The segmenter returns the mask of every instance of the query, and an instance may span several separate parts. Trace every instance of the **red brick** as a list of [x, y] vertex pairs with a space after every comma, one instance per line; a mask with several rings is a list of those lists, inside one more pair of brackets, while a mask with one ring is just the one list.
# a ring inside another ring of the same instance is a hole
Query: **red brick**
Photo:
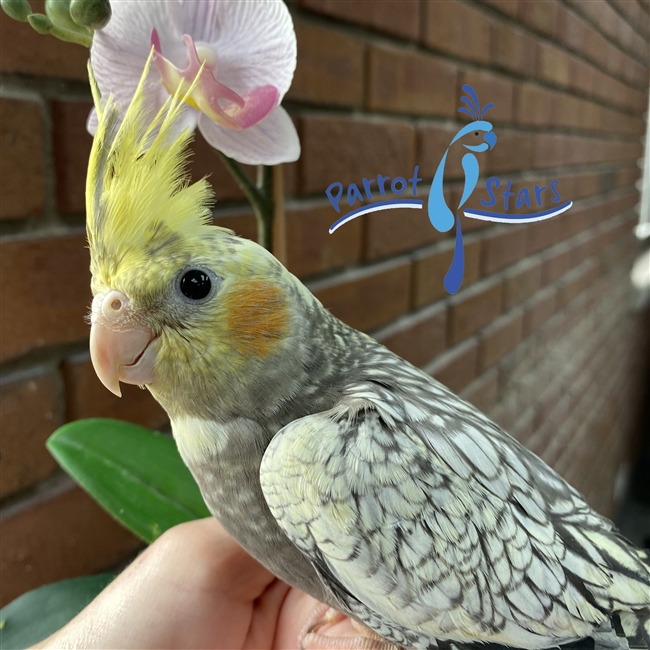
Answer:
[[2, 360], [18, 356], [34, 348], [80, 340], [88, 336], [88, 326], [84, 320], [91, 299], [88, 251], [84, 234], [73, 234], [34, 238], [13, 238], [0, 244], [0, 263], [2, 282], [0, 286], [0, 304], [12, 307], [4, 311], [0, 324], [2, 347], [0, 354]]
[[592, 94], [596, 85], [596, 78], [597, 70], [590, 64], [574, 56], [570, 63], [570, 77], [569, 84], [571, 89], [585, 93]]
[[[418, 138], [418, 153], [419, 173], [427, 182], [432, 179], [443, 155], [449, 146], [451, 141], [461, 126], [428, 125], [419, 127], [417, 132]], [[445, 181], [451, 179], [464, 178], [464, 172], [462, 166], [462, 158], [466, 151], [463, 147], [453, 146], [449, 151], [445, 166]]]
[[[2, 98], [0, 102], [0, 166], [2, 171], [0, 175], [0, 219], [35, 216], [42, 214], [45, 198], [43, 151], [43, 137], [41, 111], [38, 104], [22, 101]], [[10, 19], [4, 14], [1, 19], [5, 22]]]
[[593, 196], [600, 192], [601, 184], [601, 175], [598, 173], [586, 173], [574, 176], [574, 183], [571, 195], [571, 200], [576, 200]]
[[519, 0], [479, 0], [484, 4], [492, 6], [502, 12], [509, 15], [514, 16], [518, 15]]
[[49, 436], [62, 422], [60, 409], [58, 403], [58, 389], [56, 379], [52, 373], [45, 369], [36, 369], [28, 374], [4, 378], [0, 384], [0, 429], [2, 433], [0, 440], [0, 498], [32, 485], [51, 474], [57, 466], [53, 458], [45, 448], [45, 442]]
[[[4, 12], [0, 12], [0, 71], [8, 73], [17, 73], [45, 77], [53, 77], [87, 81], [87, 71], [88, 49], [82, 46], [61, 41], [51, 36], [38, 35], [27, 23], [18, 22], [8, 17]], [[44, 0], [32, 0], [30, 3], [33, 13], [44, 13]]]
[[[447, 295], [443, 282], [453, 259], [454, 241], [449, 241], [437, 246], [432, 250], [424, 251], [420, 254], [415, 256], [413, 271], [413, 298], [414, 306], [419, 307], [430, 303]], [[464, 244], [465, 267], [462, 286], [467, 287], [479, 278], [480, 247], [481, 243], [478, 239], [465, 239]]]
[[598, 236], [590, 233], [584, 233], [579, 236], [572, 249], [571, 254], [571, 265], [574, 267], [579, 265], [589, 257], [593, 255], [596, 251], [594, 250], [598, 243]]
[[615, 187], [625, 187], [630, 185], [634, 185], [639, 179], [641, 174], [639, 168], [630, 168], [626, 169], [617, 169], [615, 172]]
[[309, 287], [317, 298], [336, 316], [351, 326], [364, 331], [368, 331], [386, 324], [407, 311], [409, 307], [409, 294], [411, 267], [409, 262], [394, 262], [377, 267], [349, 273], [330, 280], [315, 283]]
[[552, 283], [569, 271], [572, 267], [572, 245], [564, 243], [555, 247], [544, 256], [542, 266], [542, 281], [545, 286]]
[[565, 152], [568, 149], [567, 144], [567, 139], [562, 135], [544, 133], [533, 135], [533, 142], [532, 165], [535, 169], [559, 166], [566, 163]]
[[486, 115], [486, 119], [495, 122], [511, 122], [513, 118], [514, 90], [514, 83], [505, 77], [482, 70], [466, 69], [461, 71], [461, 85], [468, 84], [474, 88], [483, 106], [492, 102], [494, 106]]
[[582, 52], [586, 46], [587, 38], [587, 34], [589, 27], [585, 21], [572, 10], [559, 3], [557, 10], [558, 12], [558, 33], [559, 41], [565, 44], [572, 49]]
[[518, 16], [522, 23], [553, 38], [557, 36], [559, 7], [558, 3], [553, 0], [548, 0], [544, 2], [531, 2], [525, 1], [519, 3], [519, 9]]
[[570, 84], [570, 69], [571, 57], [564, 51], [553, 45], [544, 43], [539, 46], [539, 61], [538, 74], [540, 78], [551, 83], [559, 85], [564, 87]]
[[580, 128], [590, 130], [600, 130], [602, 121], [603, 107], [593, 102], [580, 100], [578, 102], [578, 118]]
[[474, 340], [469, 340], [442, 355], [432, 364], [425, 368], [427, 372], [454, 392], [458, 393], [472, 382], [477, 375], [478, 343]]
[[515, 112], [516, 120], [517, 124], [543, 126], [550, 124], [552, 106], [551, 101], [551, 97], [547, 89], [541, 87], [530, 83], [523, 83], [515, 87]]
[[67, 102], [55, 101], [52, 105], [52, 111], [56, 176], [57, 201], [58, 209], [63, 212], [85, 212], [85, 189], [88, 160], [92, 144], [92, 136], [86, 131], [86, 122], [92, 106], [91, 102]]
[[545, 220], [526, 224], [526, 250], [529, 255], [549, 247], [557, 242], [559, 238], [559, 222], [557, 218], [553, 218]]
[[429, 220], [425, 210], [403, 208], [394, 210], [380, 211], [369, 214], [366, 218], [364, 260], [376, 260], [390, 255], [423, 247], [447, 236], [446, 233], [440, 233], [434, 228]]
[[302, 154], [301, 159], [302, 191], [308, 193], [322, 191], [332, 183], [337, 181], [343, 183], [344, 187], [353, 182], [361, 186], [362, 178], [375, 179], [379, 173], [392, 177], [401, 176], [412, 171], [415, 165], [415, 131], [408, 123], [394, 121], [370, 122], [350, 118], [305, 116], [302, 120]]
[[3, 541], [0, 553], [0, 565], [3, 577], [2, 606], [27, 591], [49, 583], [67, 578], [97, 573], [109, 569], [140, 547], [142, 543], [107, 514], [87, 495], [78, 486], [61, 492], [44, 496], [16, 512], [6, 515], [3, 521]]
[[407, 39], [414, 40], [418, 38], [421, 19], [421, 9], [419, 0], [384, 0], [380, 3], [375, 4], [370, 11], [366, 0], [346, 0], [342, 2], [338, 0], [299, 0], [300, 6], [317, 12], [393, 34]]
[[573, 300], [595, 281], [600, 274], [600, 268], [597, 262], [590, 260], [579, 267], [566, 276], [558, 290], [556, 308], [563, 308]]
[[523, 327], [523, 336], [527, 337], [542, 326], [555, 312], [556, 296], [556, 290], [553, 286], [536, 294], [525, 307]]
[[[189, 159], [189, 166], [192, 180], [196, 181], [202, 178], [207, 177], [213, 189], [217, 202], [228, 199], [243, 199], [244, 195], [234, 179], [224, 166], [215, 150], [205, 140], [198, 130], [195, 133], [195, 138], [191, 146], [192, 155]], [[256, 166], [242, 165], [243, 170], [247, 173], [250, 178], [255, 178]]]
[[498, 390], [498, 373], [497, 369], [490, 369], [485, 373], [471, 383], [463, 392], [462, 397], [471, 403], [482, 412], [487, 413], [495, 404], [497, 400]]
[[644, 12], [639, 3], [626, 0], [612, 0], [617, 9], [626, 16], [627, 21], [638, 30], [643, 32], [646, 37], [650, 37], [650, 26], [648, 23], [648, 14]]
[[390, 46], [375, 45], [370, 48], [367, 107], [372, 110], [423, 115], [434, 115], [455, 117], [457, 113], [457, 97], [450, 90], [456, 88], [457, 78], [457, 69], [456, 65], [432, 55], [418, 53]]
[[504, 282], [504, 308], [507, 310], [517, 305], [531, 297], [541, 286], [541, 261], [534, 259], [527, 259], [516, 265], [507, 275]]
[[253, 241], [257, 241], [257, 223], [253, 212], [245, 208], [241, 211], [224, 213], [217, 212], [213, 220], [213, 224], [217, 226], [227, 228], [235, 232], [236, 235]]
[[486, 173], [492, 175], [515, 171], [528, 171], [531, 165], [533, 152], [532, 150], [533, 136], [519, 131], [511, 131], [504, 129], [498, 129], [497, 138], [497, 144], [493, 150], [486, 153]]
[[297, 65], [291, 87], [287, 95], [289, 99], [319, 104], [350, 106], [360, 106], [363, 100], [365, 45], [359, 40], [337, 31], [302, 21], [296, 19], [295, 24], [298, 46]]
[[606, 53], [607, 55], [607, 41], [604, 36], [590, 26], [587, 32], [586, 52], [587, 56], [591, 59], [601, 68], [605, 68], [607, 64]]
[[436, 305], [419, 313], [407, 317], [403, 320], [389, 326], [375, 335], [378, 341], [399, 356], [417, 366], [423, 366], [445, 350], [446, 342], [447, 314], [445, 305]]
[[537, 43], [535, 39], [520, 29], [509, 24], [494, 21], [491, 26], [490, 38], [491, 44], [491, 59], [492, 65], [528, 76], [534, 76], [536, 72], [537, 52]]
[[461, 292], [449, 302], [449, 339], [452, 344], [459, 342], [481, 329], [502, 313], [503, 291], [502, 281], [488, 280]]
[[462, 2], [439, 2], [435, 0], [427, 0], [425, 11], [426, 18], [425, 37], [426, 45], [462, 58], [483, 63], [488, 63], [490, 55], [490, 21], [487, 15], [473, 7]]
[[350, 265], [358, 261], [361, 256], [363, 217], [353, 220], [330, 235], [328, 229], [339, 216], [328, 203], [327, 205], [313, 205], [287, 210], [286, 214], [287, 228], [287, 268], [298, 277], [306, 277]]
[[498, 319], [490, 324], [481, 334], [481, 339], [479, 347], [479, 371], [483, 371], [492, 366], [514, 348], [522, 340], [523, 322], [523, 312], [517, 310]]
[[113, 418], [131, 422], [154, 429], [162, 427], [168, 420], [166, 413], [149, 392], [133, 385], [121, 384], [122, 398], [115, 396], [101, 384], [94, 371], [88, 354], [82, 354], [64, 361], [63, 370], [66, 393], [66, 420], [70, 421], [92, 417]]
[[573, 96], [563, 93], [553, 93], [553, 97], [551, 105], [551, 122], [556, 125], [560, 126], [580, 128], [585, 128], [586, 125], [581, 120], [582, 114], [581, 112], [583, 101]]
[[[613, 40], [621, 42], [620, 36], [626, 36], [629, 38], [622, 41], [623, 47], [634, 47], [630, 41], [633, 34], [636, 35], [609, 3], [604, 0], [591, 0], [590, 2], [584, 3], [573, 3], [577, 10], [593, 21], [606, 35]], [[631, 33], [626, 31], [625, 27], [629, 28]]]
[[495, 272], [513, 264], [526, 255], [526, 228], [519, 226], [508, 226], [504, 229], [496, 232], [485, 237], [482, 242], [482, 272], [484, 276]]

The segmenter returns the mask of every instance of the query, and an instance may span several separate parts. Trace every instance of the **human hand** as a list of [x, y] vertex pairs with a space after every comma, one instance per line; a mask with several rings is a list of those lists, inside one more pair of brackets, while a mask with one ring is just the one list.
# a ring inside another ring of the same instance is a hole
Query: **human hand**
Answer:
[[[301, 629], [319, 603], [312, 597], [280, 581], [245, 552], [223, 529], [215, 519], [209, 518], [182, 524], [167, 531], [149, 547], [79, 614], [63, 628], [34, 648], [95, 648], [182, 649], [199, 648], [222, 649], [296, 649]], [[332, 627], [331, 634], [355, 634], [347, 619]]]

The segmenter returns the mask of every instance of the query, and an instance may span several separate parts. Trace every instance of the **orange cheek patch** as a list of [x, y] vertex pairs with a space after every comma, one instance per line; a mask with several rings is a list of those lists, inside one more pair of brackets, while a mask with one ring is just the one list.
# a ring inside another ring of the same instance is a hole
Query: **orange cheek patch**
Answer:
[[227, 323], [230, 335], [238, 352], [243, 355], [263, 358], [270, 354], [285, 335], [289, 320], [286, 295], [283, 291], [274, 285], [261, 281], [240, 282], [236, 289], [223, 301], [227, 312]]

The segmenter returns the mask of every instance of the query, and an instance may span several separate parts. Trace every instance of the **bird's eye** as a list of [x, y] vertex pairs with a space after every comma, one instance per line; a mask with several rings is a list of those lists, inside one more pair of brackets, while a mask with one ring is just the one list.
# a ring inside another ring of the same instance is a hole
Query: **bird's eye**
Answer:
[[479, 134], [479, 132], [475, 132], [475, 136], [478, 136]]
[[203, 299], [209, 295], [212, 287], [212, 282], [210, 277], [205, 271], [198, 269], [191, 269], [184, 273], [180, 279], [179, 287], [183, 295], [187, 298], [193, 300], [199, 300]]

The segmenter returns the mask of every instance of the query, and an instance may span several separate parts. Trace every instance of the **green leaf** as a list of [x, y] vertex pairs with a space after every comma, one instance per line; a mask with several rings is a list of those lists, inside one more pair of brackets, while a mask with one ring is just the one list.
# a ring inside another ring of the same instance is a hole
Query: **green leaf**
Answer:
[[23, 650], [48, 637], [62, 627], [75, 616], [109, 584], [116, 574], [105, 574], [65, 580], [41, 587], [24, 594], [13, 601], [0, 610], [0, 647], [4, 650]]
[[47, 442], [48, 449], [63, 468], [116, 519], [144, 541], [151, 543], [166, 530], [182, 522], [210, 516], [194, 479], [182, 460], [172, 438], [137, 425], [109, 419], [87, 419], [66, 424], [53, 433]]

